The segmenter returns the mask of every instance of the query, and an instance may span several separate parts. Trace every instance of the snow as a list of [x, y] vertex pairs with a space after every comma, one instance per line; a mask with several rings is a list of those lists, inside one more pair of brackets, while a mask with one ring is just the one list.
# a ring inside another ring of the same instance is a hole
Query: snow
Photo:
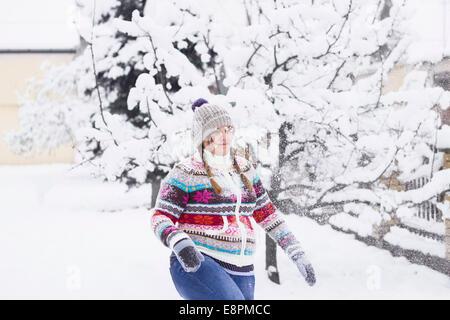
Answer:
[[388, 233], [384, 236], [384, 240], [392, 244], [400, 246], [405, 249], [416, 250], [436, 256], [443, 258], [445, 258], [445, 246], [442, 242], [425, 237], [412, 233], [408, 230], [393, 226]]
[[432, 198], [444, 190], [448, 190], [450, 187], [450, 169], [443, 169], [435, 172], [433, 176], [429, 182], [419, 189], [412, 190], [406, 191], [400, 191], [395, 194], [396, 200], [400, 205], [401, 201], [410, 201], [416, 203], [420, 203], [427, 200]]
[[445, 124], [438, 130], [437, 135], [437, 139], [436, 148], [441, 149], [445, 149], [450, 148], [450, 126], [446, 124]]
[[397, 211], [397, 216], [401, 219], [402, 223], [410, 227], [422, 230], [440, 235], [445, 235], [445, 224], [441, 222], [437, 222], [432, 220], [428, 221], [422, 218], [414, 216], [414, 211], [410, 208], [404, 207], [400, 207]]
[[[303, 207], [312, 206], [319, 200], [329, 202], [364, 201], [390, 212], [400, 204], [433, 198], [448, 188], [449, 172], [436, 173], [429, 185], [409, 193], [397, 195], [376, 182], [382, 174], [387, 177], [394, 172], [400, 172], [399, 180], [408, 181], [428, 175], [440, 168], [442, 157], [434, 155], [430, 146], [436, 142], [437, 114], [432, 106], [449, 106], [450, 94], [439, 87], [429, 87], [428, 73], [415, 65], [398, 91], [380, 95], [380, 82], [402, 57], [408, 57], [410, 39], [404, 34], [423, 13], [418, 10], [403, 10], [403, 0], [392, 1], [391, 17], [377, 21], [380, 1], [344, 1], [338, 5], [335, 1], [301, 3], [294, 1], [281, 7], [275, 2], [251, 3], [210, 1], [206, 6], [200, 1], [153, 2], [142, 18], [137, 10], [132, 14], [132, 22], [113, 19], [97, 23], [92, 31], [93, 1], [78, 0], [79, 16], [75, 19], [78, 30], [88, 39], [93, 35], [97, 70], [115, 83], [121, 75], [128, 75], [132, 66], [139, 76], [128, 96], [128, 110], [140, 110], [139, 121], [129, 121], [128, 116], [113, 114], [110, 108], [124, 92], [112, 87], [103, 92], [104, 109], [100, 114], [94, 83], [90, 50], [85, 50], [65, 68], [52, 69], [41, 83], [43, 89], [35, 83], [35, 89], [40, 91], [37, 99], [25, 99], [20, 110], [21, 129], [7, 136], [7, 142], [14, 151], [36, 151], [68, 142], [74, 135], [79, 159], [88, 161], [96, 142], [102, 154], [90, 161], [110, 182], [123, 175], [139, 184], [145, 181], [147, 171], [164, 170], [193, 151], [189, 133], [192, 126], [191, 103], [199, 97], [227, 106], [236, 128], [236, 139], [240, 146], [251, 143], [256, 158], [276, 168], [279, 159], [275, 140], [269, 153], [258, 147], [256, 140], [263, 140], [267, 128], [275, 139], [284, 122], [292, 124], [287, 136], [286, 159], [292, 159], [289, 169], [284, 162], [279, 173], [286, 188], [296, 184], [309, 186], [307, 194], [296, 198], [295, 202]], [[194, 43], [196, 51], [204, 57], [213, 46], [220, 69], [203, 64], [203, 72], [176, 48], [176, 43], [186, 46], [186, 39]], [[180, 89], [174, 94], [152, 79], [161, 68], [163, 62], [168, 75], [177, 77]], [[212, 94], [207, 87], [217, 80], [217, 72], [225, 73], [226, 94]], [[103, 0], [95, 10], [97, 20], [104, 12], [115, 12], [116, 0]], [[384, 46], [393, 51], [383, 60], [369, 58], [368, 52]], [[120, 31], [136, 37], [124, 44], [114, 35]], [[347, 220], [351, 224], [358, 223], [359, 219], [376, 218], [377, 213]], [[360, 233], [371, 232], [371, 221], [363, 221]], [[436, 0], [427, 2], [425, 14], [430, 7], [443, 4]], [[50, 93], [61, 98], [62, 103], [49, 101]], [[141, 121], [148, 122], [149, 127], [135, 126]], [[73, 90], [79, 93], [75, 99], [69, 93]], [[444, 208], [443, 212], [446, 217], [450, 210]], [[351, 3], [351, 14], [345, 17]], [[348, 186], [332, 188], [340, 183]]]
[[408, 50], [408, 57], [407, 62], [412, 64], [423, 61], [429, 61], [433, 63], [440, 61], [444, 57], [450, 55], [450, 45], [448, 40], [450, 35], [450, 24], [447, 19], [450, 15], [450, 3], [446, 0], [430, 0], [426, 1], [418, 0], [407, 0], [406, 7], [411, 10], [413, 23], [408, 24], [408, 28], [412, 36], [412, 41]]
[[[123, 185], [111, 182], [103, 183], [80, 167], [70, 170], [71, 164], [56, 164], [52, 165], [0, 166], [0, 191], [2, 207], [0, 214], [0, 255], [2, 259], [0, 266], [0, 299], [18, 298], [97, 299], [180, 299], [170, 277], [169, 268], [169, 250], [160, 243], [151, 231], [149, 221], [149, 210], [144, 207], [150, 200], [150, 186], [145, 185], [127, 193]], [[256, 299], [450, 299], [450, 278], [427, 267], [410, 263], [404, 257], [394, 257], [387, 251], [356, 241], [353, 236], [333, 230], [329, 225], [318, 225], [315, 221], [305, 217], [286, 216], [286, 220], [305, 250], [316, 271], [317, 283], [312, 288], [307, 285], [294, 265], [282, 251], [278, 249], [278, 268], [280, 272], [281, 286], [268, 281], [264, 267], [264, 232], [258, 228], [257, 237], [259, 246], [256, 257]]]
[[79, 44], [79, 37], [76, 29], [71, 21], [74, 4], [73, 0], [17, 0], [13, 1], [0, 1], [0, 50], [5, 49], [73, 49]]
[[349, 210], [349, 206], [353, 214], [349, 214], [345, 212], [341, 212], [330, 217], [329, 222], [333, 225], [344, 230], [350, 230], [355, 232], [360, 236], [364, 237], [372, 235], [373, 231], [373, 226], [381, 222], [381, 218], [378, 212], [368, 206], [362, 205], [359, 206], [351, 203], [344, 206], [344, 211]]

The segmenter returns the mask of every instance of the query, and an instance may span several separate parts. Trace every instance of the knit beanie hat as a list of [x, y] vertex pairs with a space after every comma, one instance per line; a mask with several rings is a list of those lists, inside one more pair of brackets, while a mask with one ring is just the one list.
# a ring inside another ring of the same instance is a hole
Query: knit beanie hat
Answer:
[[[229, 114], [226, 109], [221, 106], [209, 103], [204, 99], [200, 98], [195, 101], [192, 106], [194, 113], [192, 136], [194, 146], [198, 151], [201, 158], [203, 159], [203, 151], [202, 142], [208, 138], [210, 134], [222, 126], [233, 126], [233, 123]], [[237, 162], [235, 150], [233, 150], [232, 155], [233, 163], [234, 167], [240, 176], [243, 182], [252, 193], [254, 190], [252, 184], [242, 171]], [[222, 189], [215, 180], [208, 164], [207, 161], [203, 160], [208, 176], [215, 192], [218, 194], [222, 193]]]
[[192, 106], [192, 109], [194, 113], [193, 119], [192, 138], [194, 149], [198, 150], [199, 154], [202, 155], [202, 142], [208, 138], [210, 134], [211, 134], [221, 126], [234, 126], [231, 117], [228, 112], [224, 107], [215, 104], [211, 104], [204, 99], [200, 98], [195, 101]]

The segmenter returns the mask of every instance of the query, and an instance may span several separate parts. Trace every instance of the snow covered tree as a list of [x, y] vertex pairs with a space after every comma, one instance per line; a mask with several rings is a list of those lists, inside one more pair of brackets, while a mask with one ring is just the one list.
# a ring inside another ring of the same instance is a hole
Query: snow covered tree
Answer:
[[[44, 78], [38, 81], [31, 79], [27, 95], [23, 98], [21, 111], [21, 130], [8, 134], [7, 141], [16, 152], [28, 155], [50, 149], [67, 142], [74, 142], [79, 164], [90, 163], [102, 176], [105, 168], [93, 159], [102, 157], [107, 147], [101, 140], [106, 139], [118, 144], [109, 127], [118, 121], [127, 121], [126, 127], [131, 131], [145, 129], [147, 113], [143, 114], [138, 108], [132, 109], [127, 108], [127, 99], [129, 91], [135, 84], [137, 77], [143, 71], [142, 52], [134, 39], [117, 31], [113, 23], [113, 19], [130, 19], [133, 10], [143, 12], [146, 1], [137, 0], [131, 1], [86, 1], [76, 0], [77, 14], [74, 21], [82, 41], [77, 56], [70, 64], [57, 67], [49, 68]], [[132, 159], [128, 159], [129, 167], [120, 172], [111, 173], [106, 179], [118, 179], [130, 185], [137, 184], [135, 176], [127, 174], [132, 166]], [[145, 181], [152, 179], [152, 174], [161, 175], [165, 172], [148, 172]]]
[[[369, 234], [373, 233], [372, 226], [393, 218], [400, 203], [392, 200], [392, 192], [381, 182], [381, 178], [399, 169], [413, 157], [417, 157], [416, 145], [426, 145], [435, 127], [436, 114], [432, 109], [435, 103], [445, 103], [448, 96], [439, 88], [427, 88], [426, 83], [416, 85], [413, 92], [407, 87], [411, 85], [409, 78], [398, 93], [383, 95], [383, 82], [391, 69], [407, 55], [408, 37], [404, 29], [407, 13], [401, 1], [374, 2], [350, 1], [342, 2], [320, 1], [307, 4], [296, 1], [274, 1], [234, 2], [226, 5], [202, 6], [196, 1], [174, 1], [165, 5], [165, 11], [173, 14], [164, 21], [157, 21], [149, 16], [133, 16], [133, 26], [124, 23], [121, 27], [135, 37], [148, 37], [152, 49], [144, 59], [149, 70], [157, 71], [162, 62], [180, 79], [186, 76], [185, 57], [174, 62], [174, 47], [169, 41], [180, 43], [187, 37], [201, 55], [206, 67], [201, 79], [214, 86], [224, 96], [205, 97], [210, 100], [231, 104], [241, 127], [256, 129], [248, 140], [264, 134], [262, 127], [279, 134], [279, 149], [271, 170], [271, 197], [283, 211], [318, 217], [319, 221], [327, 221], [332, 214], [335, 221], [342, 216], [336, 213], [357, 208], [357, 223]], [[175, 100], [183, 114], [202, 85], [200, 80], [192, 79], [179, 83], [180, 89], [171, 100], [162, 87], [159, 98], [154, 98], [154, 89], [149, 91], [132, 103], [141, 103], [150, 97], [159, 102], [148, 110], [156, 111], [166, 106], [171, 113]], [[229, 19], [224, 19], [227, 10], [236, 16], [231, 25]], [[412, 109], [417, 117], [404, 118]], [[196, 75], [195, 70], [189, 69], [188, 76]], [[218, 85], [222, 77], [225, 90]], [[433, 151], [429, 148], [426, 156], [430, 157]], [[184, 124], [183, 131], [188, 130], [190, 125]], [[422, 163], [409, 170], [418, 170]], [[424, 98], [417, 100], [417, 94]]]
[[[131, 179], [134, 185], [157, 180], [174, 162], [190, 153], [191, 105], [200, 96], [211, 102], [228, 105], [237, 126], [235, 144], [251, 146], [274, 204], [283, 212], [309, 216], [322, 223], [330, 223], [343, 229], [351, 229], [361, 235], [373, 235], [375, 226], [412, 214], [408, 207], [421, 201], [434, 200], [436, 195], [449, 189], [449, 170], [438, 171], [439, 161], [430, 161], [436, 152], [433, 146], [437, 120], [436, 105], [449, 106], [449, 93], [432, 85], [426, 74], [417, 67], [411, 71], [398, 91], [385, 93], [384, 84], [387, 76], [395, 65], [408, 61], [411, 38], [409, 29], [411, 13], [405, 1], [395, 0], [297, 1], [185, 1], [173, 0], [149, 3], [144, 11], [135, 10], [130, 19], [113, 19], [107, 24], [97, 26], [93, 34], [94, 62], [102, 76], [113, 87], [111, 91], [100, 90], [100, 96], [105, 98], [105, 109], [93, 111], [91, 118], [92, 127], [76, 131], [76, 141], [89, 141], [79, 152], [108, 179]], [[404, 182], [424, 172], [435, 172], [430, 184], [421, 189], [405, 192], [389, 189], [384, 180], [395, 174]], [[127, 94], [117, 94], [120, 81], [113, 80], [120, 76], [137, 81]], [[269, 154], [256, 143], [269, 134], [277, 147]], [[272, 280], [277, 281], [275, 247], [269, 245], [268, 264], [273, 266]], [[84, 77], [90, 77], [90, 104], [95, 105], [92, 69], [85, 69]], [[83, 62], [75, 64], [79, 71], [81, 65], [88, 66], [89, 54], [85, 49]], [[127, 110], [122, 109], [125, 95], [127, 99]], [[85, 156], [95, 149], [96, 157]], [[113, 34], [120, 34], [121, 43], [114, 38]], [[140, 72], [126, 76], [132, 69]], [[449, 209], [441, 206], [441, 210], [448, 213]]]

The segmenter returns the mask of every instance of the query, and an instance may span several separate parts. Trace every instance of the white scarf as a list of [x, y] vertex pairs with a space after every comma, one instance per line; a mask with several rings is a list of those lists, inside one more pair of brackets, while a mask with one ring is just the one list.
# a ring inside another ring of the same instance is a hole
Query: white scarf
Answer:
[[[222, 156], [213, 154], [205, 149], [203, 149], [203, 157], [210, 167], [216, 169], [213, 173], [213, 176], [217, 183], [224, 189], [225, 193], [231, 192], [235, 194], [240, 196], [241, 189], [240, 187], [241, 181], [239, 175], [235, 173], [229, 171], [233, 166], [233, 164], [230, 153], [226, 155]], [[200, 157], [198, 151], [193, 155], [198, 161], [202, 161]]]
[[227, 154], [223, 156], [219, 155], [212, 154], [211, 152], [205, 149], [204, 148], [203, 155], [203, 156], [206, 161], [210, 167], [217, 169], [220, 171], [225, 171], [231, 168], [232, 166], [232, 162], [231, 158], [230, 153]]

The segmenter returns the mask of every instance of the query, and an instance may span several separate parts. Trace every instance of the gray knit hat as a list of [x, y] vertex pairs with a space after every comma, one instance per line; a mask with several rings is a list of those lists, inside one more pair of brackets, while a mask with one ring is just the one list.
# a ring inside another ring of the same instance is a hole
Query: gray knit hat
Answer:
[[199, 154], [202, 155], [202, 142], [208, 138], [210, 134], [222, 126], [234, 126], [230, 115], [224, 107], [214, 104], [209, 103], [204, 99], [200, 98], [195, 101], [192, 106], [192, 109], [194, 113], [193, 119], [192, 138], [194, 150], [198, 150]]

